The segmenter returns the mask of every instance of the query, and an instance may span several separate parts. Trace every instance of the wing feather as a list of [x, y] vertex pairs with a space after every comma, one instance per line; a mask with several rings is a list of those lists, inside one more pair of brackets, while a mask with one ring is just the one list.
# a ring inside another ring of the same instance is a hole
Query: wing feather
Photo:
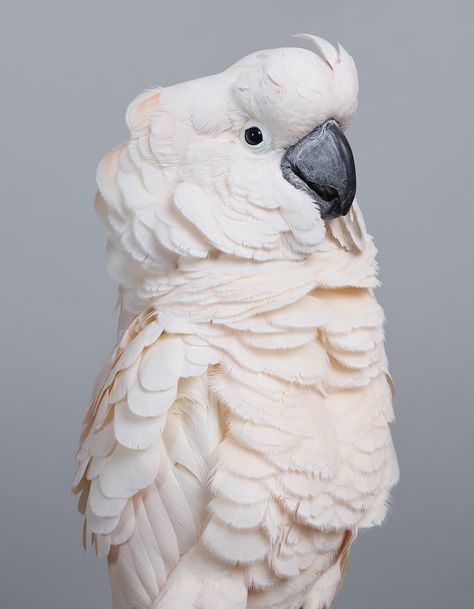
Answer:
[[207, 501], [206, 480], [210, 470], [209, 457], [222, 437], [217, 406], [209, 394], [206, 372], [209, 366], [218, 362], [221, 356], [220, 351], [202, 338], [193, 339], [183, 334], [171, 336], [164, 332], [157, 313], [149, 310], [136, 318], [124, 334], [111, 359], [109, 370], [86, 416], [80, 449], [77, 454], [77, 472], [74, 482], [74, 490], [80, 493], [80, 509], [85, 515], [86, 540], [90, 538], [99, 555], [108, 556], [115, 608], [149, 606], [180, 559], [199, 539]]

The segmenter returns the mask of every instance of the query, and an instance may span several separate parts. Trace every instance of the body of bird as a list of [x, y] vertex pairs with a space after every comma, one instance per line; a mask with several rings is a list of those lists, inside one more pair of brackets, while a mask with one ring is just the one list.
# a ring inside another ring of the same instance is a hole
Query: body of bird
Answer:
[[355, 178], [352, 156], [342, 130], [355, 112], [357, 80], [353, 62], [344, 50], [314, 37], [322, 55], [299, 49], [278, 49], [250, 55], [219, 75], [143, 94], [130, 107], [127, 115], [132, 140], [108, 154], [98, 169], [98, 210], [109, 229], [108, 268], [119, 283], [122, 308], [120, 340], [89, 409], [81, 440], [75, 486], [85, 518], [85, 540], [91, 538], [99, 554], [108, 557], [115, 609], [322, 609], [330, 605], [345, 572], [349, 547], [358, 530], [383, 521], [389, 493], [399, 474], [388, 427], [393, 418], [390, 382], [383, 342], [383, 313], [372, 293], [377, 284], [374, 246], [355, 200]]

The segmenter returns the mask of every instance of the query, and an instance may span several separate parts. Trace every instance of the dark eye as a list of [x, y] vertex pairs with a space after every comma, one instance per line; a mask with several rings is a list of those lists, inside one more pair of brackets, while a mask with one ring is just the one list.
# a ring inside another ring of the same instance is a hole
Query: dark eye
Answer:
[[243, 127], [240, 133], [241, 142], [251, 151], [258, 154], [265, 153], [271, 150], [272, 139], [267, 127], [254, 118], [251, 118]]
[[263, 140], [263, 136], [262, 132], [259, 127], [255, 126], [251, 126], [245, 130], [245, 140], [249, 145], [254, 146], [261, 144]]

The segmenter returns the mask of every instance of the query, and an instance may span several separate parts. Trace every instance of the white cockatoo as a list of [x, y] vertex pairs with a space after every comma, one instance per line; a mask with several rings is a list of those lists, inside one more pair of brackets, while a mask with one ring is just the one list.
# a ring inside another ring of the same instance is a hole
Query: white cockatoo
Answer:
[[97, 209], [109, 232], [107, 267], [119, 286], [121, 308], [119, 342], [101, 379], [84, 423], [74, 485], [85, 520], [84, 536], [108, 562], [115, 609], [327, 609], [343, 579], [350, 546], [359, 529], [381, 523], [386, 513], [389, 493], [399, 474], [389, 429], [393, 417], [391, 391], [384, 348], [383, 313], [373, 294], [376, 278], [375, 248], [355, 199], [355, 171], [352, 153], [343, 132], [356, 111], [358, 82], [355, 65], [345, 49], [309, 35], [319, 53], [299, 48], [283, 48], [253, 53], [217, 75], [143, 93], [129, 106], [126, 117], [131, 140], [108, 153], [99, 165]]

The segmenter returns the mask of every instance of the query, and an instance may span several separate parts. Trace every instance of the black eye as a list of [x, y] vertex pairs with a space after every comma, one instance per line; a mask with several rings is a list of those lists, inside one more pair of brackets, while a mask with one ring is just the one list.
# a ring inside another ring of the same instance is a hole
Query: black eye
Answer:
[[259, 145], [263, 140], [263, 135], [261, 129], [256, 126], [251, 126], [245, 130], [245, 140], [249, 145], [254, 146]]

